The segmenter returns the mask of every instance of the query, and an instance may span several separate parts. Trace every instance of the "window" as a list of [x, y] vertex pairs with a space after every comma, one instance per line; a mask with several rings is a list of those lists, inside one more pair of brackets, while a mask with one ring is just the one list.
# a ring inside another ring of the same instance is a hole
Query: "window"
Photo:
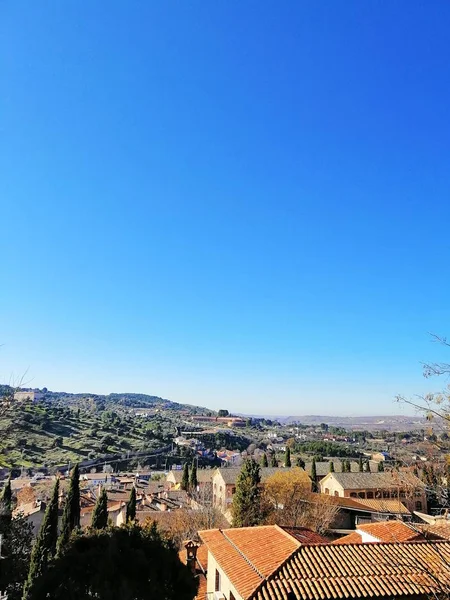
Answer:
[[365, 499], [366, 497], [366, 496], [365, 492], [358, 492], [358, 497], [361, 499]]
[[325, 494], [328, 494], [328, 496], [330, 492], [328, 488], [325, 488]]
[[233, 494], [231, 495], [234, 495], [236, 491], [236, 487], [232, 487], [231, 493]]
[[220, 591], [220, 574], [218, 570], [216, 568], [215, 575], [215, 591]]
[[358, 496], [356, 492], [351, 492], [350, 495], [351, 498], [357, 498]]
[[374, 497], [374, 493], [372, 491], [368, 491], [367, 494], [367, 499], [373, 499]]
[[388, 490], [384, 490], [382, 493], [383, 498], [387, 498], [386, 499], [390, 498], [390, 494]]
[[334, 496], [339, 497], [339, 495], [338, 491], [335, 491], [334, 494]]
[[230, 591], [230, 596], [229, 600], [235, 600], [235, 598], [234, 594]]
[[422, 502], [420, 501], [416, 501], [415, 504], [415, 510], [420, 511], [422, 510]]

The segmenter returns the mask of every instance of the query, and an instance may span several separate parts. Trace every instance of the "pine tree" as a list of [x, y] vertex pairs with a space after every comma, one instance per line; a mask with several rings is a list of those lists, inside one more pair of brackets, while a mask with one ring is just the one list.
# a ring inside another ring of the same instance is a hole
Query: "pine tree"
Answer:
[[130, 493], [130, 497], [126, 507], [126, 523], [128, 523], [134, 521], [136, 517], [136, 488], [133, 486]]
[[378, 472], [384, 472], [384, 463], [383, 461], [379, 461], [378, 464]]
[[58, 509], [59, 487], [59, 480], [57, 479], [54, 486], [51, 499], [46, 509], [43, 521], [33, 548], [31, 556], [28, 578], [24, 586], [23, 600], [30, 600], [33, 596], [34, 589], [39, 584], [39, 578], [43, 576], [46, 572], [50, 562], [54, 557], [56, 553], [58, 526]]
[[334, 466], [334, 465], [333, 461], [330, 461], [329, 466], [329, 472], [332, 473], [335, 471]]
[[275, 452], [271, 454], [271, 467], [276, 468], [278, 467], [278, 463]]
[[79, 473], [79, 468], [76, 464], [72, 471], [62, 519], [61, 533], [58, 542], [57, 551], [59, 555], [67, 543], [73, 530], [80, 528], [80, 496]]
[[359, 464], [358, 462], [359, 468], [359, 472], [363, 472], [364, 468], [363, 470], [363, 463], [362, 456], [360, 456], [359, 459]]
[[182, 490], [187, 491], [189, 488], [189, 466], [187, 462], [184, 465], [183, 469], [182, 478], [180, 486]]
[[189, 482], [189, 486], [192, 492], [197, 490], [198, 483], [197, 474], [197, 468], [195, 462], [193, 462], [192, 465], [190, 473]]
[[261, 512], [260, 467], [253, 459], [246, 459], [237, 478], [236, 485], [236, 491], [233, 497], [232, 511], [233, 517], [233, 527], [255, 526], [259, 524], [261, 520]]
[[91, 524], [92, 528], [98, 530], [106, 528], [108, 523], [108, 518], [107, 503], [108, 501], [106, 489], [102, 487], [102, 490], [98, 498], [92, 514], [92, 520]]
[[312, 481], [312, 490], [313, 492], [317, 492], [317, 476], [316, 461], [314, 457], [311, 464], [311, 472], [310, 476]]
[[267, 468], [268, 466], [268, 461], [266, 453], [264, 453], [262, 457], [261, 465], [263, 468]]
[[289, 445], [287, 448], [286, 446], [285, 461], [285, 467], [290, 468], [291, 466], [291, 455]]

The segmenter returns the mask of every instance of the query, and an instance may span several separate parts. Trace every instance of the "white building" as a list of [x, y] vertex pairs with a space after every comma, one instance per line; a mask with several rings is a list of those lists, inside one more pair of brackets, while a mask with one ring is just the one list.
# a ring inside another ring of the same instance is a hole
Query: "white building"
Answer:
[[40, 392], [36, 391], [19, 391], [14, 393], [14, 400], [19, 401], [31, 401], [36, 402], [42, 400], [43, 396], [45, 395]]

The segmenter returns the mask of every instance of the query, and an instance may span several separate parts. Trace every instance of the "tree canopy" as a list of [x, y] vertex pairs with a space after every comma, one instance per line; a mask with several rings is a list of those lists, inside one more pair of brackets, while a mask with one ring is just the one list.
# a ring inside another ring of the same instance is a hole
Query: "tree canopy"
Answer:
[[62, 548], [68, 541], [73, 530], [78, 528], [80, 525], [80, 495], [79, 472], [79, 468], [76, 464], [72, 471], [62, 519], [61, 533], [58, 542], [58, 552], [60, 552]]
[[259, 524], [262, 518], [261, 511], [260, 467], [253, 459], [246, 459], [237, 478], [236, 485], [236, 491], [233, 497], [232, 511], [233, 517], [233, 527], [255, 526]]
[[59, 487], [59, 480], [57, 479], [54, 486], [51, 499], [46, 509], [45, 515], [32, 551], [27, 580], [24, 587], [23, 600], [29, 600], [34, 597], [35, 590], [38, 583], [47, 572], [50, 564], [56, 553], [58, 530], [58, 509]]
[[134, 521], [136, 517], [136, 488], [133, 486], [131, 490], [129, 500], [126, 507], [126, 523], [128, 523]]
[[91, 524], [92, 528], [97, 529], [106, 529], [108, 522], [108, 518], [107, 503], [108, 501], [106, 489], [102, 487], [102, 490], [98, 498], [92, 514], [92, 520]]
[[87, 534], [72, 536], [61, 555], [55, 560], [50, 570], [40, 578], [29, 600], [43, 600], [50, 597], [54, 600], [117, 600], [192, 600], [196, 592], [196, 583], [189, 570], [179, 559], [178, 554], [172, 543], [162, 537], [155, 526], [143, 528], [134, 523], [125, 526], [93, 531]]

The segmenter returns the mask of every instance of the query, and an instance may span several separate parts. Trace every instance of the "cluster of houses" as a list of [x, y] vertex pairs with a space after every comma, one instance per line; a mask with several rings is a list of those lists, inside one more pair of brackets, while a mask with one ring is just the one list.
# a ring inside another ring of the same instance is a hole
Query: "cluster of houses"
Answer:
[[280, 527], [276, 525], [245, 528], [204, 530], [199, 532], [199, 541], [188, 541], [181, 556], [197, 578], [199, 583], [197, 598], [201, 600], [298, 600], [331, 599], [335, 600], [373, 598], [402, 598], [410, 600], [447, 597], [450, 586], [450, 529], [448, 521], [440, 530], [441, 535], [429, 531], [426, 525], [420, 527], [394, 520], [358, 526], [354, 533], [339, 540], [331, 541], [307, 529]]
[[[450, 521], [445, 515], [440, 518], [427, 515], [426, 489], [423, 483], [410, 472], [361, 472], [354, 470], [343, 472], [338, 468], [330, 473], [329, 463], [315, 463], [315, 481], [311, 481], [312, 465], [307, 463], [304, 469], [293, 467], [303, 479], [312, 499], [326, 496], [337, 510], [327, 538], [306, 528], [271, 525], [248, 528], [226, 528], [199, 531], [197, 539], [187, 541], [180, 555], [199, 581], [197, 600], [293, 600], [379, 598], [403, 598], [413, 600], [445, 596], [443, 590], [450, 591]], [[137, 495], [137, 518], [141, 523], [149, 519], [162, 523], [178, 510], [193, 510], [192, 498], [181, 488], [182, 471], [174, 470], [156, 481], [148, 471], [137, 474], [89, 473], [81, 476], [81, 526], [89, 526], [99, 490], [104, 487], [108, 494], [108, 513], [112, 524], [119, 525], [125, 522], [126, 506], [131, 488], [135, 487]], [[197, 475], [199, 498], [220, 510], [228, 520], [240, 469], [235, 467], [223, 467], [215, 469], [198, 469]], [[46, 502], [35, 500], [15, 509], [26, 515], [38, 531], [44, 512]], [[261, 487], [275, 473], [289, 468], [261, 467]]]

